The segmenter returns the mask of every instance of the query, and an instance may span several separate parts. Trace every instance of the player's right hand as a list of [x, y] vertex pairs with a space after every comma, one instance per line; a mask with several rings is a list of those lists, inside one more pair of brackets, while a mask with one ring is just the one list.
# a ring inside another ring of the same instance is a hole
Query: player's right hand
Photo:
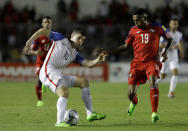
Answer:
[[107, 52], [105, 49], [101, 48], [97, 50], [97, 56], [99, 56], [101, 54], [105, 55], [106, 57], [109, 56], [108, 50]]
[[166, 51], [165, 51], [161, 54], [162, 60], [161, 61], [162, 63], [166, 61], [168, 59]]
[[107, 55], [103, 52], [98, 55], [98, 59], [100, 63], [105, 61], [107, 57]]

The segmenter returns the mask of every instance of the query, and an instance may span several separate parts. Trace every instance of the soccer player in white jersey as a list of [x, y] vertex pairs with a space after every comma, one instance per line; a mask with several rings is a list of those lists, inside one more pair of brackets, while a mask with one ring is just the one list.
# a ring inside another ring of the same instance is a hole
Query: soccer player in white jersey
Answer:
[[[40, 71], [39, 77], [41, 81], [44, 85], [49, 87], [54, 93], [58, 95], [57, 106], [57, 123], [54, 125], [57, 127], [67, 127], [71, 126], [68, 123], [64, 122], [64, 115], [66, 110], [69, 93], [68, 88], [73, 87], [79, 87], [81, 90], [82, 94], [82, 98], [86, 108], [87, 118], [87, 119], [90, 123], [91, 121], [104, 119], [106, 116], [103, 114], [95, 112], [92, 106], [92, 101], [89, 88], [89, 83], [87, 79], [82, 77], [75, 76], [71, 76], [63, 75], [63, 69], [69, 64], [73, 62], [78, 63], [83, 66], [89, 67], [91, 68], [104, 61], [106, 57], [105, 53], [103, 53], [99, 54], [97, 58], [93, 60], [87, 60], [80, 56], [76, 50], [82, 46], [86, 37], [85, 36], [83, 32], [79, 30], [74, 30], [71, 35], [71, 36], [70, 40], [66, 38], [64, 38], [60, 33], [53, 34], [55, 35], [53, 36], [58, 35], [60, 36], [56, 36], [60, 40], [56, 39], [53, 43], [46, 57], [43, 65]], [[25, 53], [27, 54], [30, 46], [33, 40], [42, 35], [49, 36], [52, 32], [43, 29], [39, 29], [27, 42], [25, 47], [24, 48]]]
[[[174, 93], [176, 86], [178, 78], [179, 61], [178, 56], [178, 51], [179, 49], [180, 57], [183, 58], [184, 58], [184, 52], [183, 43], [182, 34], [181, 32], [177, 30], [178, 26], [178, 19], [174, 18], [170, 20], [169, 25], [170, 28], [168, 29], [169, 33], [171, 36], [173, 40], [172, 44], [168, 51], [168, 55], [167, 53], [168, 58], [167, 61], [162, 64], [161, 75], [161, 79], [164, 79], [166, 75], [167, 71], [167, 70], [168, 65], [170, 70], [171, 70], [172, 74], [170, 82], [170, 87], [168, 95], [169, 98], [171, 98], [175, 97]], [[160, 47], [164, 49], [164, 48], [166, 45], [166, 41], [162, 38], [161, 37], [160, 43]]]

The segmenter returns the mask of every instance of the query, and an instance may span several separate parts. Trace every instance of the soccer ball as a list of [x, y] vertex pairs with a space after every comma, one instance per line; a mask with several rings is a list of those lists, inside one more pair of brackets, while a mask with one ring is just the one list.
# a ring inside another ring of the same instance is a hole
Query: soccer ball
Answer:
[[71, 125], [71, 126], [75, 126], [78, 122], [79, 118], [79, 115], [77, 111], [73, 109], [68, 109], [70, 110], [66, 110], [64, 118], [65, 122]]

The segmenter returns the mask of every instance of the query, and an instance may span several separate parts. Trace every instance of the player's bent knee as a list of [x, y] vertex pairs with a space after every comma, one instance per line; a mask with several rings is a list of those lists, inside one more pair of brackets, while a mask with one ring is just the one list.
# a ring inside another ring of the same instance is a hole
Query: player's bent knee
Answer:
[[158, 88], [158, 86], [157, 82], [152, 83], [154, 82], [152, 82], [148, 85], [150, 85], [150, 88]]
[[69, 97], [69, 93], [68, 89], [64, 87], [61, 87], [56, 90], [56, 94], [60, 97], [64, 97], [68, 98]]
[[149, 80], [149, 84], [151, 88], [154, 87], [154, 88], [158, 86], [156, 80], [157, 82], [157, 77], [153, 75], [151, 75]]
[[172, 75], [178, 75], [178, 69], [174, 69], [173, 71], [172, 69]]
[[69, 98], [67, 97], [69, 97], [69, 93], [68, 90], [67, 90], [63, 92], [63, 97]]
[[165, 79], [166, 75], [167, 74], [161, 74], [160, 78], [161, 76], [161, 79]]
[[150, 86], [150, 88], [158, 88], [158, 84], [156, 82], [154, 83], [149, 84]]
[[83, 78], [80, 88], [88, 88], [89, 86], [89, 81], [85, 78]]

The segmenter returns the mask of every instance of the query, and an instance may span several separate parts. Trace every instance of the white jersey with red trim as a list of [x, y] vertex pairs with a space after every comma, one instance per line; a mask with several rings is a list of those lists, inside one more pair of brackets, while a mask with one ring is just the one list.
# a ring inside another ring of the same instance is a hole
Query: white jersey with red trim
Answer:
[[[162, 64], [161, 73], [166, 73], [168, 72], [167, 68], [168, 70], [168, 66], [170, 70], [177, 69], [179, 68], [179, 62], [178, 55], [178, 51], [177, 47], [176, 49], [172, 48], [172, 46], [178, 46], [179, 43], [183, 40], [182, 37], [182, 33], [178, 31], [174, 32], [169, 31], [169, 33], [173, 40], [172, 41], [171, 47], [168, 50], [167, 55], [168, 59], [164, 62]], [[163, 40], [165, 39], [161, 37], [160, 42], [164, 44], [167, 44], [167, 41]], [[163, 50], [162, 53], [164, 50], [163, 48]]]
[[[169, 31], [169, 33], [173, 40], [171, 46], [171, 47], [174, 46], [179, 46], [177, 45], [181, 42], [180, 41], [184, 40], [182, 38], [182, 33], [179, 31], [173, 32]], [[170, 48], [169, 47], [167, 55], [169, 60], [169, 61], [173, 61], [174, 59], [178, 59], [178, 49]], [[160, 43], [167, 44], [167, 42], [162, 36], [160, 39]]]
[[77, 54], [78, 54], [76, 50], [73, 48], [72, 47], [70, 41], [66, 38], [62, 39], [64, 40], [59, 41], [55, 41], [51, 47], [51, 48], [48, 53], [44, 63], [48, 65], [49, 66], [53, 66], [53, 68], [58, 69], [62, 69], [67, 66], [67, 65], [75, 60]]
[[[72, 62], [76, 62], [78, 63], [82, 61], [83, 59], [82, 57], [78, 55], [77, 51], [73, 48], [72, 47], [70, 42], [67, 38], [61, 39], [63, 40], [53, 42], [53, 43], [46, 57], [42, 67], [40, 71], [39, 77], [42, 83], [46, 86], [47, 86], [55, 93], [57, 86], [58, 88], [59, 82], [63, 83], [63, 86], [68, 87], [71, 85], [74, 85], [72, 81], [73, 81], [74, 77], [69, 77], [69, 80], [67, 80], [67, 77], [63, 75], [63, 70], [68, 64]], [[76, 60], [78, 61], [75, 61]]]

